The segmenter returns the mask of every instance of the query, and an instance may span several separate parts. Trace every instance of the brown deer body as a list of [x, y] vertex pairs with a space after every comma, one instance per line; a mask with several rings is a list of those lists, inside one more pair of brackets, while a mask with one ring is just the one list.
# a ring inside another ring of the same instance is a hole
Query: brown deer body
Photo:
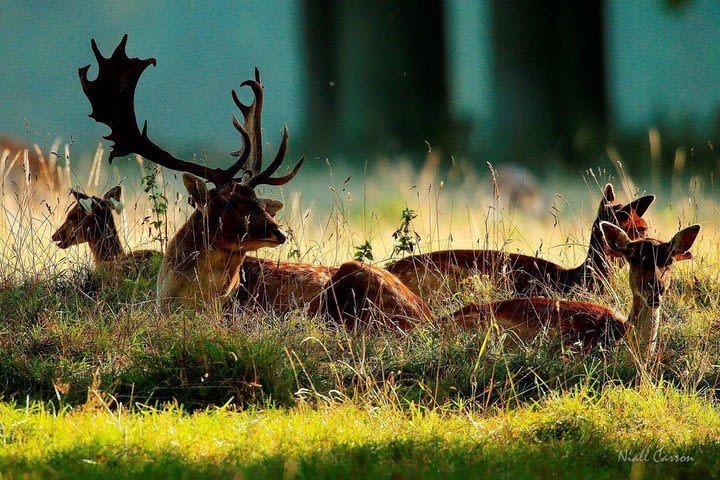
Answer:
[[[157, 304], [164, 310], [178, 306], [202, 308], [219, 301], [223, 303], [239, 283], [239, 274], [246, 252], [282, 244], [287, 238], [273, 218], [283, 203], [257, 197], [254, 188], [259, 185], [284, 185], [295, 176], [303, 162], [302, 157], [290, 173], [282, 177], [271, 177], [284, 161], [289, 135], [285, 126], [276, 158], [262, 171], [262, 145], [261, 114], [264, 91], [257, 68], [254, 80], [243, 81], [241, 86], [249, 86], [254, 94], [252, 105], [242, 104], [233, 90], [231, 96], [245, 119], [242, 124], [232, 115], [233, 124], [241, 136], [243, 148], [231, 154], [239, 158], [228, 169], [212, 168], [179, 159], [152, 142], [148, 136], [146, 121], [141, 132], [138, 127], [134, 106], [134, 93], [140, 77], [147, 67], [156, 64], [156, 59], [129, 58], [125, 52], [126, 34], [110, 58], [103, 57], [93, 39], [91, 45], [99, 66], [98, 78], [92, 81], [87, 78], [88, 66], [78, 69], [82, 87], [92, 106], [90, 117], [111, 127], [111, 133], [106, 138], [114, 142], [109, 159], [135, 153], [169, 169], [183, 171], [183, 181], [195, 210], [168, 244], [158, 278]], [[208, 188], [205, 181], [212, 182], [216, 187]], [[240, 177], [234, 178], [240, 171], [244, 172]]]
[[378, 329], [408, 331], [419, 325], [429, 322], [432, 314], [422, 299], [408, 289], [397, 277], [383, 269], [360, 262], [352, 261], [342, 265], [334, 272], [321, 296], [310, 306], [310, 311], [330, 319], [337, 325], [343, 325], [347, 328], [365, 331]]
[[240, 285], [234, 295], [234, 303], [245, 308], [249, 307], [258, 309], [265, 312], [272, 312], [280, 315], [299, 310], [306, 310], [311, 303], [320, 297], [333, 273], [337, 271], [337, 267], [331, 267], [300, 263], [277, 261], [251, 257], [247, 257], [242, 266]]
[[96, 266], [126, 270], [149, 271], [153, 261], [161, 256], [160, 252], [152, 250], [139, 250], [128, 253], [124, 252], [113, 216], [113, 211], [119, 211], [123, 208], [120, 202], [121, 192], [121, 186], [116, 186], [106, 192], [102, 198], [91, 196], [72, 190], [71, 193], [78, 202], [69, 209], [64, 222], [53, 235], [52, 239], [60, 249], [64, 249], [84, 243], [88, 243]]
[[656, 197], [650, 195], [639, 198], [627, 205], [616, 204], [612, 185], [607, 184], [591, 231], [590, 246], [586, 260], [578, 267], [568, 268], [538, 257], [494, 250], [446, 250], [410, 256], [390, 264], [386, 269], [394, 274], [416, 294], [442, 291], [447, 288], [452, 292], [457, 291], [459, 282], [474, 274], [488, 275], [494, 282], [503, 284], [518, 294], [529, 295], [542, 295], [567, 292], [576, 287], [601, 290], [607, 281], [611, 268], [611, 255], [599, 229], [600, 222], [607, 221], [619, 226], [633, 239], [645, 237], [648, 225], [642, 216]]
[[608, 308], [587, 302], [578, 302], [541, 298], [525, 298], [480, 304], [471, 304], [449, 316], [446, 320], [466, 330], [489, 324], [493, 319], [501, 329], [510, 331], [527, 342], [544, 328], [575, 341], [581, 341], [586, 348], [593, 348], [598, 342], [611, 343], [632, 329], [630, 344], [640, 359], [647, 359], [654, 354], [659, 322], [659, 311], [663, 297], [670, 283], [670, 266], [676, 261], [692, 258], [690, 250], [701, 227], [696, 225], [680, 230], [669, 243], [647, 238], [632, 241], [623, 230], [608, 222], [602, 222], [601, 227], [610, 248], [614, 253], [623, 257], [629, 263], [629, 282], [633, 296], [632, 305], [627, 318], [623, 318]]

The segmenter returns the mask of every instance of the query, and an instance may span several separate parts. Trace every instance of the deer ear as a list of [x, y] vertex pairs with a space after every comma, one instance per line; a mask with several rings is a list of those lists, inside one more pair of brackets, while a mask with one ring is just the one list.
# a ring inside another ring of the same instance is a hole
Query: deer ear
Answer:
[[620, 228], [611, 223], [603, 221], [600, 225], [604, 237], [609, 248], [613, 253], [624, 256], [627, 251], [627, 246], [630, 240], [626, 233]]
[[79, 205], [89, 214], [92, 214], [93, 200], [92, 198], [86, 197], [84, 198], [80, 198], [77, 200]]
[[634, 200], [625, 206], [620, 210], [629, 214], [634, 210], [637, 216], [642, 217], [646, 212], [655, 199], [655, 195], [647, 195]]
[[608, 203], [612, 203], [615, 202], [615, 196], [614, 189], [611, 183], [607, 183], [604, 189], [603, 198], [604, 202]]
[[110, 199], [106, 200], [110, 206], [111, 209], [116, 211], [117, 212], [121, 212], [124, 208], [124, 204], [114, 198], [108, 198]]
[[191, 204], [195, 206], [196, 208], [201, 209], [206, 205], [208, 197], [208, 191], [207, 186], [204, 180], [190, 173], [184, 172], [182, 175], [183, 183], [191, 198]]
[[278, 211], [282, 209], [285, 203], [272, 199], [261, 198], [260, 201], [263, 205], [267, 213], [272, 217], [276, 215]]
[[670, 242], [671, 257], [677, 261], [691, 259], [693, 254], [689, 251], [694, 243], [701, 228], [700, 225], [693, 225], [677, 232]]
[[103, 197], [104, 200], [108, 200], [113, 199], [119, 202], [121, 198], [121, 191], [122, 189], [120, 185], [117, 185], [106, 192]]
[[82, 199], [87, 199], [90, 197], [89, 196], [83, 193], [79, 192], [74, 189], [72, 189], [71, 188], [70, 193], [78, 202]]

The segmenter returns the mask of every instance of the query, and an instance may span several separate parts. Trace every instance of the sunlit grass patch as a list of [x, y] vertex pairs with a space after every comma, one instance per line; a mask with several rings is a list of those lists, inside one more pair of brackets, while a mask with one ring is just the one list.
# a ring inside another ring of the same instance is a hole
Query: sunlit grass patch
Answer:
[[623, 459], [649, 450], [649, 459], [641, 463], [646, 474], [719, 474], [715, 457], [719, 453], [720, 415], [706, 399], [667, 388], [630, 389], [617, 387], [599, 394], [581, 388], [566, 394], [551, 396], [539, 403], [509, 410], [481, 413], [462, 407], [413, 408], [404, 411], [391, 406], [373, 408], [347, 401], [298, 406], [289, 410], [267, 408], [238, 411], [222, 407], [189, 414], [175, 405], [158, 409], [138, 406], [133, 412], [120, 408], [108, 409], [102, 404], [55, 412], [42, 405], [0, 405], [0, 463], [5, 474], [38, 477], [51, 473], [69, 478], [77, 475], [102, 477], [183, 475], [240, 476], [247, 478], [353, 478], [358, 476], [378, 478], [465, 478], [468, 474], [504, 478], [553, 474], [561, 478], [627, 476], [638, 464]]

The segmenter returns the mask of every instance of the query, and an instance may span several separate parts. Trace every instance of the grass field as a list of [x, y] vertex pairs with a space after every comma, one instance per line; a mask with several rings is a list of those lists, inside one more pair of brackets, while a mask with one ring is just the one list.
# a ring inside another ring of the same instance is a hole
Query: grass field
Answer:
[[[238, 312], [231, 318], [216, 314], [159, 316], [154, 309], [154, 275], [118, 279], [91, 268], [86, 246], [60, 252], [48, 239], [65, 214], [66, 194], [59, 186], [48, 206], [35, 201], [40, 188], [32, 185], [16, 197], [6, 190], [0, 239], [0, 391], [0, 473], [11, 478], [147, 476], [259, 478], [465, 478], [469, 475], [508, 478], [546, 476], [615, 478], [620, 475], [636, 478], [719, 475], [720, 413], [718, 406], [720, 282], [718, 278], [717, 207], [711, 182], [687, 184], [680, 174], [646, 214], [655, 235], [667, 240], [679, 227], [701, 221], [704, 231], [694, 250], [696, 259], [675, 266], [675, 281], [662, 311], [660, 360], [648, 370], [638, 368], [624, 344], [583, 357], [544, 335], [516, 348], [494, 330], [452, 335], [430, 324], [407, 335], [361, 335], [333, 329], [319, 320], [293, 314], [283, 318], [261, 312]], [[284, 247], [259, 252], [262, 256], [336, 265], [353, 257], [358, 247], [368, 240], [376, 263], [391, 257], [403, 208], [416, 212], [410, 228], [418, 234], [416, 249], [487, 247], [536, 254], [569, 265], [578, 265], [586, 253], [590, 227], [608, 172], [543, 179], [540, 206], [535, 213], [511, 209], [486, 178], [460, 165], [443, 170], [438, 156], [430, 155], [427, 166], [419, 173], [402, 163], [385, 163], [368, 172], [331, 168], [291, 183], [285, 192], [265, 192], [287, 202], [280, 220], [294, 233]], [[123, 183], [126, 208], [118, 224], [131, 247], [161, 246], [154, 238], [172, 234], [190, 210], [172, 179], [156, 179], [168, 205], [167, 214], [160, 212], [130, 173]], [[459, 294], [432, 303], [434, 314], [446, 313], [472, 299], [508, 298], [509, 292], [473, 277]], [[572, 295], [628, 312], [627, 272], [617, 272], [610, 292], [602, 297], [580, 292]], [[87, 182], [68, 175], [65, 181], [99, 194], [122, 177], [95, 162]], [[638, 192], [622, 169], [614, 183], [623, 203]]]

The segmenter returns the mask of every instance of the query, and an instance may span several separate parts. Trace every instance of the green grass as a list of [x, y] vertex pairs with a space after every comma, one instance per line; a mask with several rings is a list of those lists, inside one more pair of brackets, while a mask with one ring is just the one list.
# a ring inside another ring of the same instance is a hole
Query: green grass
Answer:
[[[492, 330], [452, 335], [436, 325], [426, 325], [407, 335], [363, 335], [338, 330], [298, 313], [283, 317], [243, 310], [230, 317], [212, 314], [158, 315], [154, 307], [155, 271], [123, 279], [77, 266], [88, 262], [85, 247], [59, 252], [47, 241], [53, 225], [33, 211], [25, 211], [16, 224], [3, 225], [0, 234], [0, 467], [1, 478], [91, 477], [354, 478], [534, 478], [539, 477], [646, 478], [719, 476], [719, 455], [720, 313], [717, 224], [705, 222], [694, 260], [674, 267], [675, 281], [663, 306], [659, 363], [649, 372], [639, 370], [623, 344], [582, 357], [557, 341], [542, 336], [518, 347]], [[411, 228], [420, 230], [423, 252], [433, 248], [455, 247], [487, 247], [534, 253], [570, 266], [580, 263], [598, 198], [587, 200], [587, 191], [571, 201], [557, 195], [545, 219], [506, 215], [496, 199], [478, 198], [478, 178], [471, 177], [451, 188], [438, 186], [431, 169], [399, 181], [395, 175], [355, 185], [340, 174], [322, 211], [302, 203], [300, 196], [288, 197], [283, 222], [297, 234], [285, 247], [261, 252], [269, 257], [337, 264], [352, 257], [354, 247], [369, 241], [376, 259], [384, 259], [392, 249], [401, 211], [407, 207], [419, 213]], [[718, 203], [710, 196], [699, 205], [693, 200], [654, 206], [650, 220], [662, 238], [691, 221], [713, 218]], [[470, 301], [508, 298], [510, 293], [473, 277], [455, 297], [431, 302], [434, 313], [440, 316]], [[588, 300], [628, 312], [627, 274], [618, 272], [608, 295], [574, 294], [568, 298]], [[692, 463], [652, 462], [655, 450], [693, 457]], [[140, 225], [147, 209], [141, 205], [126, 218], [129, 225]], [[619, 455], [641, 455], [648, 450], [650, 462], [622, 462]], [[170, 232], [185, 218], [177, 200]], [[149, 236], [142, 226], [133, 239]]]
[[[55, 413], [42, 404], [0, 406], [0, 472], [9, 477], [122, 478], [130, 475], [151, 478], [170, 476], [190, 478], [434, 478], [529, 478], [538, 476], [611, 478], [644, 472], [646, 478], [673, 476], [720, 476], [720, 466], [716, 461], [720, 452], [720, 413], [706, 399], [667, 388], [629, 389], [615, 386], [599, 394], [581, 388], [562, 395], [550, 395], [540, 403], [503, 411], [494, 409], [483, 413], [462, 407], [400, 409], [390, 406], [374, 408], [345, 401], [296, 406], [291, 409], [259, 408], [237, 411], [227, 408], [213, 408], [189, 414], [177, 406], [160, 409], [137, 407], [134, 412], [110, 407], [98, 400], [76, 410], [65, 409]], [[622, 461], [622, 456], [640, 455], [649, 448], [649, 462]], [[693, 457], [688, 462], [654, 462], [662, 456]]]
[[[81, 271], [45, 278], [6, 281], [0, 292], [0, 307], [6, 319], [0, 331], [0, 440], [0, 472], [11, 478], [79, 477], [340, 478], [518, 478], [544, 476], [610, 478], [632, 474], [639, 478], [720, 475], [720, 413], [717, 395], [720, 334], [713, 328], [719, 312], [717, 283], [709, 277], [700, 281], [682, 271], [670, 293], [664, 313], [662, 362], [647, 383], [623, 344], [585, 356], [568, 353], [560, 343], [540, 336], [533, 343], [512, 348], [493, 332], [451, 335], [431, 324], [408, 335], [359, 335], [330, 328], [319, 320], [295, 314], [284, 318], [243, 311], [231, 318], [214, 315], [157, 316], [151, 301], [152, 277], [108, 282], [105, 273]], [[478, 294], [501, 297], [507, 293], [470, 281], [462, 298]], [[661, 448], [665, 455], [689, 455], [694, 461], [654, 463], [653, 456]], [[619, 455], [642, 456], [647, 449], [650, 462], [619, 462]]]

